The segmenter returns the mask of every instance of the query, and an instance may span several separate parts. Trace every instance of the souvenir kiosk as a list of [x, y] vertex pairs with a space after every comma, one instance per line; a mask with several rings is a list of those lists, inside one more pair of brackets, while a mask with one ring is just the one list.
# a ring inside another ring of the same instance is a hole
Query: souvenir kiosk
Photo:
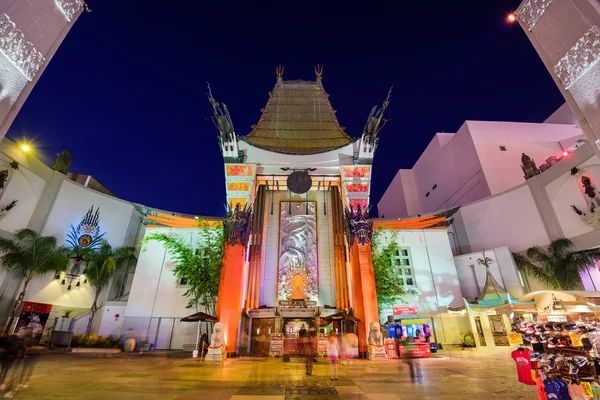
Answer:
[[[393, 323], [388, 323], [387, 328], [388, 338], [385, 343], [390, 347], [391, 340], [395, 341], [396, 346], [397, 356], [402, 357], [418, 358], [423, 357], [430, 357], [432, 353], [432, 348], [433, 338], [431, 334], [430, 326], [427, 319], [419, 317], [417, 305], [398, 305], [393, 307]], [[388, 348], [388, 357], [395, 358], [391, 351]], [[433, 345], [433, 351], [437, 351], [437, 347]]]

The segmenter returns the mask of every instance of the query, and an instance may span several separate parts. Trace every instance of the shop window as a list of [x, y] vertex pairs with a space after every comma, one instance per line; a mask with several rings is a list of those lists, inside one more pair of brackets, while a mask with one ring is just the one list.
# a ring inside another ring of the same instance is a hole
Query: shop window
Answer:
[[393, 264], [398, 267], [397, 270], [400, 277], [400, 284], [404, 286], [415, 286], [415, 281], [413, 273], [413, 269], [411, 267], [410, 255], [408, 249], [401, 249], [395, 253], [393, 257]]

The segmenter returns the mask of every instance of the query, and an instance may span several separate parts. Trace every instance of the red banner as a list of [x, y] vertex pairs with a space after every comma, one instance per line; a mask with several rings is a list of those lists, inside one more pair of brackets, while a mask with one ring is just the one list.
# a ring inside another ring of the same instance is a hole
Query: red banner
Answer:
[[411, 315], [418, 315], [417, 305], [394, 305], [392, 309], [393, 313], [394, 316]]
[[52, 308], [52, 304], [37, 303], [31, 302], [24, 302], [22, 312], [31, 312], [45, 314], [50, 314]]
[[417, 358], [426, 357], [431, 357], [431, 349], [429, 343], [425, 343], [423, 344], [417, 344], [405, 346], [403, 345], [399, 345], [398, 348], [401, 357]]

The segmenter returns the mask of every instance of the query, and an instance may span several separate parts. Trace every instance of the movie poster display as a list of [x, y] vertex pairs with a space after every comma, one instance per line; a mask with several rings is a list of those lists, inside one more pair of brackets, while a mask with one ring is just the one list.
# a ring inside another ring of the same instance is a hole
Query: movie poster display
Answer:
[[44, 328], [46, 324], [52, 308], [51, 304], [28, 302], [24, 302], [22, 310], [17, 322], [14, 332], [18, 335], [24, 335], [29, 329], [34, 337], [34, 343], [38, 344], [42, 335]]

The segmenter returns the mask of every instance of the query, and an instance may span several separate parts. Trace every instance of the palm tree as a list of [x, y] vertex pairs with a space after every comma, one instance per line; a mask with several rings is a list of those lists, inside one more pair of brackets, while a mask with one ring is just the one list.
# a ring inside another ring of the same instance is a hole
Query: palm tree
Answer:
[[97, 250], [91, 252], [87, 255], [86, 266], [84, 273], [89, 282], [95, 289], [95, 295], [93, 303], [90, 309], [90, 314], [88, 324], [86, 330], [86, 334], [90, 333], [94, 317], [97, 311], [98, 305], [98, 299], [103, 289], [107, 287], [112, 278], [120, 268], [126, 267], [137, 259], [135, 255], [136, 251], [134, 247], [120, 247], [114, 250], [107, 241], [103, 241]]
[[482, 252], [482, 258], [478, 258], [477, 261], [479, 265], [483, 265], [487, 268], [485, 269], [489, 269], [490, 265], [494, 263], [494, 260], [491, 258], [486, 256], [485, 254], [485, 250], [483, 251]]
[[29, 284], [34, 277], [44, 275], [50, 272], [58, 273], [66, 270], [68, 262], [68, 249], [62, 247], [58, 247], [58, 241], [56, 237], [52, 236], [42, 236], [36, 231], [29, 229], [24, 229], [17, 232], [12, 239], [0, 238], [0, 251], [3, 255], [0, 258], [1, 268], [7, 271], [18, 279], [23, 281], [23, 285], [4, 331], [4, 335], [8, 333], [14, 322], [17, 313], [23, 302]]
[[548, 246], [548, 250], [545, 250], [538, 246], [531, 247], [526, 251], [527, 257], [517, 254], [513, 254], [516, 263], [519, 269], [527, 274], [537, 278], [540, 282], [546, 286], [554, 289], [571, 290], [576, 288], [581, 282], [580, 273], [593, 267], [600, 259], [600, 249], [594, 249], [579, 251], [572, 250], [572, 242], [568, 239], [562, 238], [554, 241]]

